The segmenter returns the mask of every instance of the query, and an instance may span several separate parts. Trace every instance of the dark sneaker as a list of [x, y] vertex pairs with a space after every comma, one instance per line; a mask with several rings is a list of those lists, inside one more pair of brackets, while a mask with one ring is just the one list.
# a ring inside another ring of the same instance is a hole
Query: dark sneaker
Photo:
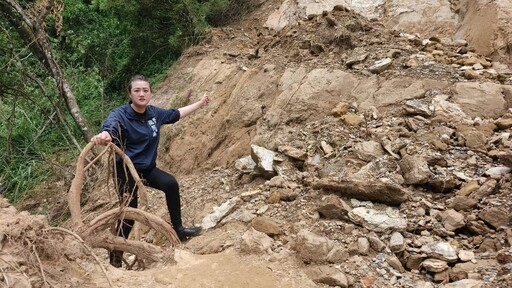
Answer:
[[115, 267], [117, 268], [121, 268], [122, 267], [123, 255], [123, 251], [115, 250], [109, 252], [110, 264]]
[[181, 242], [182, 241], [186, 240], [189, 237], [191, 237], [199, 235], [201, 233], [202, 229], [201, 227], [197, 227], [185, 228], [181, 226], [175, 229], [177, 235]]

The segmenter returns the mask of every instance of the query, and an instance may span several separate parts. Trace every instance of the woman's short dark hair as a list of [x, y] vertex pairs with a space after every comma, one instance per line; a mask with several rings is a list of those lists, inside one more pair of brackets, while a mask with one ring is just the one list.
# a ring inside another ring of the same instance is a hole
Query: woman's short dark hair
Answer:
[[151, 90], [151, 85], [149, 81], [145, 76], [141, 75], [135, 75], [130, 79], [128, 87], [128, 91], [129, 93], [131, 92], [132, 84], [135, 81], [143, 81], [148, 83]]

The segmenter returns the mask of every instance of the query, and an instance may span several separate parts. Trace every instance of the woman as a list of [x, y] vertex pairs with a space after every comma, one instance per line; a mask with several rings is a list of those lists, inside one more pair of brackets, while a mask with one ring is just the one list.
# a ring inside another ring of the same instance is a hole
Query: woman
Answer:
[[[106, 145], [111, 142], [120, 147], [131, 160], [139, 175], [146, 185], [164, 192], [172, 224], [178, 236], [182, 241], [189, 237], [198, 235], [201, 231], [201, 227], [184, 228], [182, 222], [179, 186], [175, 178], [170, 174], [156, 167], [157, 150], [160, 136], [159, 130], [162, 125], [174, 123], [192, 113], [204, 105], [209, 103], [209, 98], [206, 94], [198, 101], [190, 105], [177, 109], [164, 109], [149, 105], [152, 95], [149, 81], [143, 75], [136, 75], [130, 79], [128, 89], [130, 102], [113, 110], [103, 124], [100, 133], [92, 137], [91, 141], [95, 144]], [[121, 158], [117, 157], [115, 166], [119, 195], [122, 200], [126, 195], [131, 196], [129, 206], [137, 208], [137, 187]], [[120, 229], [118, 227], [118, 235], [127, 238], [134, 224], [134, 220], [124, 220]], [[111, 266], [122, 267], [122, 251], [115, 251], [109, 253]]]

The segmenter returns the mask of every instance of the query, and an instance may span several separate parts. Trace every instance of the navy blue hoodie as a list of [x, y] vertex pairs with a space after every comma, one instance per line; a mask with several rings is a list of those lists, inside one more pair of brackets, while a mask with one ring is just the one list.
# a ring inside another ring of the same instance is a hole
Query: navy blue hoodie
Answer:
[[156, 165], [157, 152], [160, 135], [160, 127], [165, 124], [169, 124], [177, 122], [180, 118], [180, 112], [175, 109], [164, 109], [150, 105], [147, 105], [145, 113], [138, 113], [132, 109], [130, 102], [111, 111], [108, 117], [104, 122], [101, 131], [106, 131], [111, 135], [114, 144], [121, 148], [131, 160], [137, 170], [148, 170], [154, 168]]

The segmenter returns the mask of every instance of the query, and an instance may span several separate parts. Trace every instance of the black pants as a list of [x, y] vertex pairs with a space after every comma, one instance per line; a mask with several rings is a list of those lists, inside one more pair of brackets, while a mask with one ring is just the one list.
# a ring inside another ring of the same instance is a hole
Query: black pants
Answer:
[[[148, 170], [138, 170], [139, 176], [145, 185], [163, 191], [165, 195], [166, 203], [170, 216], [173, 227], [175, 229], [182, 226], [180, 196], [178, 183], [174, 176], [156, 167]], [[116, 166], [117, 176], [118, 192], [120, 197], [120, 201], [123, 201], [125, 195], [131, 195], [131, 199], [129, 203], [129, 207], [137, 208], [138, 204], [137, 193], [138, 189], [132, 176], [127, 167], [119, 163]], [[127, 220], [122, 221], [122, 225], [119, 220], [117, 230], [117, 235], [126, 238], [128, 238], [134, 224], [134, 220]]]

